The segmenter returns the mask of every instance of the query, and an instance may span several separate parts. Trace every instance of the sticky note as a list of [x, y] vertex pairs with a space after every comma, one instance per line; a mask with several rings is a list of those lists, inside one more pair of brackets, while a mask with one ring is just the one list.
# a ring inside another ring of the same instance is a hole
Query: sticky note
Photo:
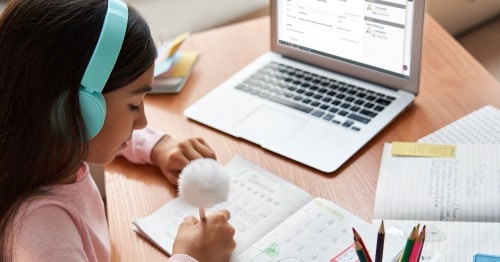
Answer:
[[193, 69], [192, 68], [197, 59], [199, 54], [195, 52], [182, 52], [180, 57], [176, 64], [174, 65], [173, 72], [172, 71], [171, 77], [183, 77], [189, 74], [189, 71]]
[[180, 52], [179, 50], [183, 42], [187, 39], [190, 34], [188, 31], [176, 37], [174, 40], [173, 40], [167, 44], [162, 45], [157, 48], [158, 55], [155, 61], [155, 68], [154, 77], [159, 76], [168, 72], [177, 61], [180, 56]]
[[474, 255], [473, 262], [499, 262], [500, 260], [500, 256], [496, 256], [492, 255], [477, 253], [479, 254]]
[[176, 37], [171, 44], [169, 52], [167, 53], [167, 57], [170, 57], [176, 53], [179, 49], [183, 42], [187, 39], [190, 34], [189, 32], [186, 32]]
[[429, 144], [416, 143], [408, 142], [392, 142], [392, 148], [391, 153], [395, 156], [406, 156], [429, 157], [435, 157], [454, 158], [456, 155], [456, 145]]

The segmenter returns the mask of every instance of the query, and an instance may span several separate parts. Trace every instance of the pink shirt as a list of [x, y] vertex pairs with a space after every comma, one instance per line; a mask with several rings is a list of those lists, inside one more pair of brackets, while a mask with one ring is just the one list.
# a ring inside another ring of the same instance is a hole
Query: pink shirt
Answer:
[[[23, 204], [13, 223], [14, 235], [12, 261], [111, 261], [111, 248], [108, 227], [105, 215], [105, 208], [99, 191], [89, 172], [89, 166], [84, 162], [77, 175], [77, 181], [70, 184], [58, 185], [42, 188], [43, 194]], [[163, 135], [149, 128], [134, 132], [131, 144], [121, 153], [129, 160], [136, 163], [151, 163], [149, 156], [152, 149]], [[196, 260], [186, 255], [175, 255], [169, 258], [168, 262], [192, 262]]]

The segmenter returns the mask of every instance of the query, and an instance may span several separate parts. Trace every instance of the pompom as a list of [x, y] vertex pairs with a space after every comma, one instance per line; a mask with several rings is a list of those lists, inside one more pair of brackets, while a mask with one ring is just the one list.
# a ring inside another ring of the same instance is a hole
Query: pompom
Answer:
[[212, 159], [206, 158], [192, 160], [182, 171], [179, 178], [179, 195], [183, 198], [190, 204], [199, 208], [207, 208], [227, 200], [230, 187], [230, 178], [229, 176], [218, 162]]

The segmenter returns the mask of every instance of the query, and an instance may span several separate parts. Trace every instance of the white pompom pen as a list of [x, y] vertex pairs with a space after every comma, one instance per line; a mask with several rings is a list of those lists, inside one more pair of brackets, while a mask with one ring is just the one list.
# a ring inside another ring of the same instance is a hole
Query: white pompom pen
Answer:
[[206, 218], [205, 213], [205, 208], [209, 208], [217, 204], [227, 200], [230, 187], [230, 177], [220, 164], [215, 160], [207, 158], [192, 160], [182, 171], [179, 178], [179, 195], [192, 205], [199, 208], [200, 220], [204, 220]]

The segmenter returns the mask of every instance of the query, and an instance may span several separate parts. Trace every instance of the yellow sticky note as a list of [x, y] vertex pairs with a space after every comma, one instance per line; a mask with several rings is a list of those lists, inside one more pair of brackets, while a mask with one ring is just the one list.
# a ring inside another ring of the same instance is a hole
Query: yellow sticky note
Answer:
[[189, 74], [189, 73], [192, 69], [192, 68], [198, 57], [198, 53], [194, 52], [183, 52], [177, 63], [175, 64], [172, 72], [171, 77], [183, 77]]
[[176, 37], [171, 44], [170, 49], [168, 53], [167, 57], [169, 57], [176, 53], [179, 49], [183, 42], [187, 39], [190, 34], [189, 32], [186, 32]]
[[176, 37], [170, 42], [166, 44], [164, 44], [158, 47], [158, 56], [156, 60], [158, 62], [166, 60], [167, 58], [171, 58], [179, 50], [181, 46], [188, 37], [190, 35], [189, 31], [184, 33]]
[[433, 157], [454, 158], [456, 155], [456, 145], [429, 144], [425, 144], [408, 142], [392, 142], [392, 148], [391, 153], [395, 156], [408, 156], [429, 157]]

